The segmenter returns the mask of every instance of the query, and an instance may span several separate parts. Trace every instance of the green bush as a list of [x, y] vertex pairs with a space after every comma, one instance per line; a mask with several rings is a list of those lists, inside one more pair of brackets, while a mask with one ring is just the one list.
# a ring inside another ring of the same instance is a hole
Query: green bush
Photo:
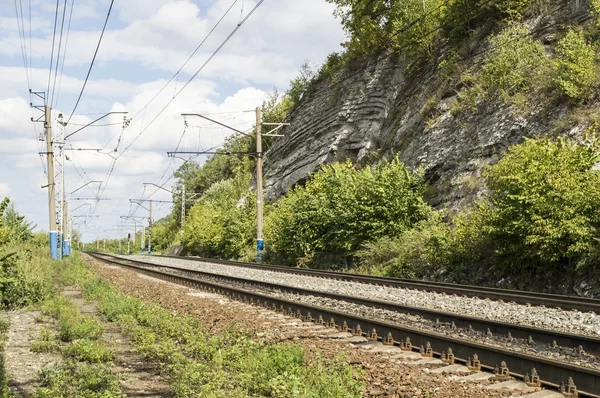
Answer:
[[59, 345], [54, 335], [51, 330], [45, 327], [40, 330], [40, 334], [39, 339], [33, 342], [30, 347], [30, 351], [37, 353], [50, 353], [55, 352], [59, 350]]
[[368, 269], [379, 269], [380, 273], [395, 277], [411, 277], [441, 279], [453, 281], [460, 281], [468, 277], [469, 269], [483, 259], [489, 242], [482, 232], [483, 225], [489, 210], [487, 206], [481, 204], [476, 206], [470, 211], [459, 214], [450, 220], [446, 221], [443, 213], [437, 213], [429, 219], [417, 223], [415, 227], [396, 238], [384, 238], [378, 241], [366, 244], [357, 254], [363, 266]]
[[184, 230], [184, 241], [189, 252], [206, 256], [236, 258], [244, 254], [246, 248], [252, 244], [255, 238], [256, 220], [256, 203], [255, 194], [247, 190], [251, 182], [249, 174], [243, 174], [236, 178], [218, 182], [212, 185], [196, 203], [191, 210]]
[[111, 362], [114, 358], [114, 351], [106, 347], [104, 343], [97, 341], [92, 341], [85, 339], [79, 339], [81, 340], [76, 340], [65, 346], [62, 350], [63, 355], [81, 362], [94, 363], [104, 363]]
[[55, 367], [48, 366], [41, 369], [39, 373], [41, 381], [41, 387], [35, 392], [34, 397], [40, 398], [120, 398], [125, 396], [120, 389], [120, 379], [116, 374], [112, 372], [110, 365], [104, 364], [95, 364], [91, 365], [69, 361], [62, 365]]
[[267, 255], [269, 259], [288, 264], [295, 264], [299, 258], [324, 254], [342, 259], [358, 249], [363, 243], [385, 236], [397, 236], [411, 227], [415, 223], [428, 217], [431, 213], [431, 209], [423, 199], [424, 186], [420, 175], [411, 172], [396, 158], [385, 162], [376, 167], [354, 168], [350, 162], [327, 165], [312, 175], [304, 187], [299, 186], [291, 190], [270, 208], [265, 221], [265, 239], [267, 247]]
[[600, 0], [590, 0], [591, 10], [592, 15], [596, 18], [596, 26], [600, 28]]
[[600, 173], [593, 168], [600, 159], [600, 149], [595, 137], [582, 146], [563, 138], [554, 141], [549, 139], [527, 140], [522, 144], [511, 147], [499, 162], [485, 171], [485, 179], [491, 192], [489, 198], [493, 211], [486, 223], [486, 231], [496, 246], [498, 255], [505, 269], [509, 272], [521, 273], [541, 267], [544, 272], [556, 273], [562, 270], [573, 271], [596, 260], [600, 235], [600, 220], [598, 216], [600, 209]]
[[554, 83], [563, 94], [576, 101], [581, 101], [588, 98], [592, 95], [597, 84], [597, 67], [595, 63], [596, 53], [593, 45], [587, 42], [582, 31], [577, 32], [570, 30], [564, 38], [559, 41], [556, 49], [557, 57], [555, 64], [555, 72]]
[[500, 33], [490, 39], [491, 53], [485, 58], [481, 73], [481, 83], [489, 96], [499, 95], [504, 99], [521, 92], [525, 92], [534, 88], [540, 88], [540, 82], [545, 80], [548, 62], [545, 53], [544, 46], [530, 35], [530, 30], [522, 24], [512, 24]]

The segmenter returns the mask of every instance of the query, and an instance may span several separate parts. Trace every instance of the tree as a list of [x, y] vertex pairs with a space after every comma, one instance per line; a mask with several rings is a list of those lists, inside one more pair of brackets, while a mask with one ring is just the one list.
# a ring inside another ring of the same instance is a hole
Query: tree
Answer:
[[510, 148], [497, 164], [488, 168], [484, 175], [490, 191], [490, 202], [492, 207], [486, 229], [497, 248], [497, 253], [509, 271], [519, 271], [523, 269], [536, 268], [543, 264], [547, 267], [564, 267], [571, 271], [582, 265], [587, 264], [597, 251], [600, 234], [600, 173], [593, 168], [600, 159], [600, 147], [596, 139], [591, 139], [583, 146], [563, 138], [556, 140], [543, 139], [529, 140]]
[[513, 24], [489, 40], [492, 51], [486, 58], [482, 67], [482, 82], [489, 95], [499, 94], [504, 97], [508, 97], [520, 92], [530, 90], [542, 81], [545, 74], [547, 61], [543, 44], [532, 37], [530, 31], [526, 26], [519, 24]]
[[431, 209], [423, 199], [423, 186], [420, 175], [411, 172], [395, 157], [394, 159], [374, 167], [355, 169], [350, 162], [327, 165], [310, 177], [305, 186], [298, 186], [289, 191], [286, 195], [269, 208], [265, 223], [265, 239], [268, 251], [267, 255], [276, 260], [289, 264], [295, 264], [300, 257], [327, 256], [343, 261], [365, 242], [384, 236], [397, 236], [408, 229], [415, 223], [429, 216]]
[[570, 30], [566, 36], [560, 40], [556, 48], [557, 58], [555, 65], [555, 74], [554, 81], [559, 90], [565, 95], [574, 100], [579, 101], [585, 100], [591, 96], [597, 83], [597, 68], [595, 64], [596, 54], [592, 45], [586, 41], [583, 32]]

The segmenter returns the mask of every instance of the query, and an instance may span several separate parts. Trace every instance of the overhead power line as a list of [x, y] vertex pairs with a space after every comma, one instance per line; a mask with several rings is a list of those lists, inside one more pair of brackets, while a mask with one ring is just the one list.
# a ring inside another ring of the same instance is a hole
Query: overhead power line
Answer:
[[105, 32], [108, 21], [110, 17], [113, 5], [115, 0], [111, 0], [111, 3], [109, 7], [102, 31], [95, 50], [94, 55], [90, 64], [85, 80], [74, 107], [67, 121], [67, 125], [69, 123], [78, 106], [82, 96], [85, 89], [90, 75], [97, 55]]
[[60, 32], [58, 49], [55, 67], [53, 87], [52, 86], [51, 107], [53, 107], [54, 101], [56, 84], [61, 53], [62, 47], [62, 43], [64, 27], [66, 13], [67, 5], [67, 0], [64, 0], [62, 19]]
[[243, 20], [241, 20], [232, 31], [204, 63], [190, 78], [180, 90], [176, 92], [166, 105], [162, 108], [146, 127], [144, 127], [131, 143], [128, 144], [124, 149], [114, 160], [109, 171], [107, 178], [104, 183], [102, 192], [99, 197], [103, 195], [114, 170], [115, 165], [117, 161], [139, 138], [158, 118], [167, 108], [195, 78], [229, 41], [235, 34], [247, 21], [262, 4], [266, 0], [259, 0], [259, 1]]
[[53, 66], [54, 54], [55, 41], [56, 35], [57, 22], [59, 6], [59, 1], [61, 0], [57, 0], [56, 5], [56, 7], [54, 25], [52, 43], [50, 59], [50, 64], [48, 77], [48, 81], [46, 93], [46, 98], [50, 98], [50, 84]]
[[180, 68], [178, 70], [148, 102], [145, 106], [140, 109], [137, 113], [132, 116], [132, 119], [135, 118], [151, 104], [164, 90], [181, 72], [183, 69], [189, 62], [204, 44], [208, 40], [212, 34], [225, 18], [231, 10], [239, 0], [234, 0], [233, 2], [205, 37], [201, 42], [190, 55]]
[[[60, 93], [62, 84], [62, 80], [64, 68], [68, 47], [72, 19], [74, 4], [74, 0], [71, 0], [71, 4], [68, 23], [65, 43], [65, 47], [63, 53], [63, 57], [61, 65], [60, 75], [59, 78], [58, 89], [56, 93], [56, 106], [58, 107], [59, 103]], [[54, 91], [53, 94], [54, 97]]]
[[243, 18], [226, 38], [210, 56], [205, 62], [188, 80], [184, 85], [167, 103], [145, 127], [140, 132], [133, 140], [132, 142], [128, 144], [119, 157], [139, 139], [139, 138], [160, 116], [167, 108], [185, 89], [206, 66], [220, 51], [229, 41], [262, 4], [266, 0], [260, 0], [252, 9], [244, 19]]

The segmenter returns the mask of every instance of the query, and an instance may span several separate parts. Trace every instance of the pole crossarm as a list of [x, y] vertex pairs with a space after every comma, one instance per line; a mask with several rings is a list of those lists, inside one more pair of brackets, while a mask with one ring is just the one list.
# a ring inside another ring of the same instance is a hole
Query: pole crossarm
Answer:
[[88, 203], [85, 203], [77, 207], [71, 211], [73, 213], [80, 208], [86, 206], [92, 206], [92, 205]]
[[179, 154], [196, 155], [210, 154], [215, 155], [243, 155], [256, 156], [259, 154], [256, 152], [241, 152], [219, 151], [178, 151], [176, 152], [167, 152], [168, 157], [176, 157], [175, 155]]
[[76, 215], [71, 217], [75, 218], [97, 218], [100, 216], [98, 215]]
[[220, 122], [207, 117], [200, 114], [192, 113], [182, 113], [184, 114], [180, 114], [185, 117], [188, 116], [196, 116], [204, 119], [216, 124], [248, 137], [252, 137], [250, 135], [235, 128], [227, 125]]
[[89, 182], [85, 184], [73, 191], [70, 193], [72, 194], [93, 183], [102, 183], [102, 181], [89, 181]]
[[[128, 112], [110, 112], [98, 118], [82, 127], [78, 129], [72, 133], [64, 137], [64, 141], [78, 132], [95, 123], [112, 114], [128, 114]], [[65, 122], [64, 126], [68, 125]]]
[[132, 203], [143, 202], [164, 203], [173, 203], [173, 201], [156, 200], [148, 199], [130, 199], [128, 200]]
[[168, 192], [172, 194], [174, 194], [174, 192], [165, 188], [154, 183], [143, 183], [143, 185], [151, 185], [161, 189]]
[[86, 200], [95, 201], [104, 201], [113, 200], [110, 198], [71, 198], [71, 200], [86, 201]]

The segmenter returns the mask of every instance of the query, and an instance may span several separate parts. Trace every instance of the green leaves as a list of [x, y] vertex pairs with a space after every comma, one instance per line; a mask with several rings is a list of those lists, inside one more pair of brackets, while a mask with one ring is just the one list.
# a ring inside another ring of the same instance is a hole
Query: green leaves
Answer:
[[575, 264], [595, 252], [600, 231], [600, 173], [593, 169], [600, 153], [596, 141], [592, 140], [586, 145], [578, 145], [566, 139], [552, 140], [543, 139], [539, 140], [527, 140], [523, 144], [512, 147], [497, 165], [490, 167], [484, 175], [491, 192], [490, 197], [493, 213], [487, 223], [487, 231], [492, 237], [497, 246], [497, 254], [507, 262], [517, 267], [535, 266], [540, 263], [550, 264]]
[[295, 264], [300, 257], [326, 254], [339, 262], [345, 263], [345, 257], [350, 255], [365, 242], [384, 236], [396, 236], [410, 228], [414, 223], [429, 216], [431, 209], [422, 199], [423, 186], [420, 175], [412, 173], [396, 158], [377, 167], [366, 167], [362, 169], [355, 169], [350, 162], [333, 164], [325, 166], [318, 172], [312, 175], [304, 187], [297, 187], [293, 189], [270, 208], [265, 223], [265, 239], [269, 254], [274, 260], [289, 264]]
[[490, 39], [490, 46], [493, 50], [486, 58], [482, 67], [481, 79], [484, 87], [490, 95], [498, 93], [506, 97], [528, 90], [539, 84], [539, 80], [543, 77], [546, 72], [547, 63], [544, 46], [530, 35], [530, 31], [526, 26], [519, 24], [512, 24], [499, 34]]
[[581, 101], [591, 97], [598, 82], [597, 68], [595, 64], [596, 53], [594, 47], [586, 40], [582, 31], [576, 32], [570, 29], [566, 36], [559, 41], [556, 49], [557, 59], [554, 65], [555, 71], [554, 83], [563, 94], [576, 101]]

